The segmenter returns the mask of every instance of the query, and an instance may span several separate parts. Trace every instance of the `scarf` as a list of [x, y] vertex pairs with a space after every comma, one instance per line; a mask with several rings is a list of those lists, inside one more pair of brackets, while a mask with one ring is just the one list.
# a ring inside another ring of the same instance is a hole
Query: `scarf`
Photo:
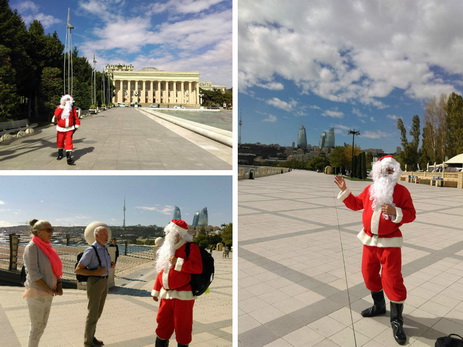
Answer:
[[32, 238], [33, 243], [47, 256], [50, 261], [52, 268], [53, 272], [58, 279], [62, 277], [62, 262], [57, 253], [52, 247], [50, 242], [45, 242], [37, 236], [34, 235]]

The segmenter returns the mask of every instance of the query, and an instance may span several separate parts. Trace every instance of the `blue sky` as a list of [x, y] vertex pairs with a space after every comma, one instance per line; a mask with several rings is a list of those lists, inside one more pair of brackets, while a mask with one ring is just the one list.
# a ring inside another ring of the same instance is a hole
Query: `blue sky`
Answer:
[[417, 114], [424, 126], [424, 106], [430, 98], [453, 92], [462, 95], [463, 53], [463, 28], [461, 21], [463, 2], [455, 0], [446, 1], [432, 0], [408, 1], [359, 0], [354, 2], [339, 0], [250, 1], [238, 0], [238, 66], [239, 112], [243, 123], [241, 135], [242, 142], [289, 145], [296, 141], [299, 125], [305, 125], [309, 144], [318, 145], [321, 132], [335, 127], [336, 145], [352, 142], [352, 136], [346, 133], [351, 129], [356, 129], [362, 134], [354, 139], [361, 148], [380, 148], [393, 153], [400, 144], [400, 133], [397, 129], [397, 119], [402, 118], [406, 127], [410, 130], [412, 117]]
[[152, 225], [165, 226], [172, 219], [174, 206], [179, 206], [183, 218], [188, 224], [192, 223], [194, 213], [207, 206], [210, 226], [232, 223], [232, 178], [228, 176], [66, 176], [0, 176], [0, 227], [24, 224], [32, 218], [49, 220], [52, 225], [61, 226], [87, 225], [94, 221], [101, 221], [111, 225], [122, 225], [124, 196], [126, 200], [126, 225]]
[[63, 44], [65, 43], [68, 7], [71, 9], [71, 24], [76, 28], [72, 30], [72, 40], [81, 55], [92, 61], [95, 53], [97, 62], [97, 69], [101, 72], [106, 64], [132, 64], [137, 71], [145, 67], [154, 67], [161, 70], [172, 71], [199, 72], [201, 81], [210, 81], [218, 85], [232, 86], [232, 0], [174, 0], [154, 1], [142, 0], [138, 1], [120, 0], [27, 0], [10, 0], [10, 7], [17, 10], [27, 25], [36, 19], [42, 23], [46, 33], [57, 32]]

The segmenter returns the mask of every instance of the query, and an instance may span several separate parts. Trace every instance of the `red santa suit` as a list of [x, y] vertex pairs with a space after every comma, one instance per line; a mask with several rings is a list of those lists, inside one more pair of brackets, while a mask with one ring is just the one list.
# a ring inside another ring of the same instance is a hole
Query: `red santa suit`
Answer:
[[73, 140], [72, 138], [75, 130], [79, 128], [80, 124], [80, 120], [76, 111], [76, 107], [72, 107], [69, 111], [65, 111], [66, 106], [62, 106], [63, 100], [71, 100], [71, 106], [73, 102], [71, 95], [66, 95], [61, 98], [61, 103], [54, 112], [56, 124], [57, 136], [57, 149], [64, 149], [67, 151], [73, 151]]
[[357, 236], [364, 245], [362, 259], [362, 273], [367, 288], [374, 293], [383, 290], [392, 302], [402, 303], [406, 298], [407, 293], [401, 272], [401, 258], [402, 234], [399, 228], [402, 224], [412, 222], [415, 218], [416, 214], [410, 193], [404, 185], [396, 184], [392, 196], [397, 216], [385, 216], [381, 211], [381, 205], [373, 210], [370, 186], [366, 187], [359, 196], [354, 196], [349, 189], [339, 193], [338, 197], [350, 210], [363, 210], [362, 218], [363, 228]]
[[193, 308], [196, 297], [192, 295], [192, 288], [190, 284], [191, 278], [191, 274], [198, 274], [202, 272], [202, 260], [199, 248], [196, 244], [191, 243], [188, 260], [186, 254], [186, 240], [181, 240], [175, 247], [175, 256], [177, 259], [175, 266], [169, 268], [168, 271], [163, 270], [158, 273], [151, 296], [161, 298], [157, 316], [157, 324], [156, 335], [163, 340], [168, 340], [175, 331], [177, 341], [179, 344], [188, 345], [192, 339], [193, 313]]

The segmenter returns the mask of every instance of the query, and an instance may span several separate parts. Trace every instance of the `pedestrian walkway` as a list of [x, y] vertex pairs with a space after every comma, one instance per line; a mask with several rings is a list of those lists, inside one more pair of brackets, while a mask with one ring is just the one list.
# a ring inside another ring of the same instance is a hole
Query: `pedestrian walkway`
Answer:
[[81, 120], [81, 125], [74, 137], [75, 148], [74, 152], [75, 166], [68, 166], [65, 159], [58, 161], [57, 156], [55, 127], [51, 125], [37, 129], [35, 134], [21, 138], [7, 144], [0, 144], [0, 170], [232, 170], [232, 148], [208, 137], [200, 135], [152, 114], [148, 110], [132, 108], [113, 108], [98, 114], [85, 117]]
[[[110, 289], [102, 316], [98, 322], [96, 336], [109, 347], [131, 347], [154, 346], [156, 323], [156, 314], [159, 303], [154, 302], [150, 295], [155, 276], [154, 261], [139, 266], [130, 273], [116, 279], [116, 287]], [[194, 314], [193, 340], [190, 346], [194, 347], [232, 346], [232, 259], [222, 259], [220, 252], [214, 252], [216, 274], [209, 293], [201, 296], [195, 301]], [[74, 289], [64, 289], [64, 295], [54, 298], [47, 327], [39, 345], [45, 347], [82, 346], [87, 308], [86, 291]], [[25, 288], [6, 286], [0, 286], [0, 345], [11, 347], [27, 346], [30, 322], [26, 301], [22, 297]], [[172, 336], [171, 345], [176, 347], [176, 342]]]
[[[372, 304], [369, 292], [364, 286], [360, 269], [362, 245], [356, 237], [361, 228], [361, 211], [356, 212], [349, 210], [336, 199], [338, 189], [334, 182], [334, 176], [304, 171], [293, 172], [250, 180], [239, 180], [239, 261], [239, 303], [238, 314], [239, 346], [273, 346], [277, 347], [298, 346], [354, 346], [387, 347], [398, 346], [393, 338], [389, 320], [389, 306], [387, 315], [373, 318], [363, 318], [359, 312]], [[403, 258], [403, 273], [408, 296], [404, 306], [404, 326], [408, 337], [407, 346], [434, 346], [436, 338], [452, 333], [463, 335], [463, 189], [436, 187], [400, 182], [410, 190], [417, 213], [416, 221], [401, 228], [404, 235]], [[347, 181], [348, 187], [358, 195], [368, 183]]]

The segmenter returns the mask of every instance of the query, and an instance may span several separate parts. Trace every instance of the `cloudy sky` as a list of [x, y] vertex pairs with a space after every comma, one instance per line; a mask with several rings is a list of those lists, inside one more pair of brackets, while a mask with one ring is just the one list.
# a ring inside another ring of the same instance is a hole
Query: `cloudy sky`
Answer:
[[94, 221], [102, 221], [110, 225], [122, 225], [124, 197], [126, 201], [126, 225], [152, 225], [165, 226], [172, 218], [175, 205], [180, 208], [182, 218], [190, 225], [196, 212], [207, 206], [210, 226], [232, 223], [232, 179], [228, 176], [69, 176], [1, 176], [0, 178], [0, 227], [24, 224], [33, 218], [49, 220], [52, 225], [61, 226], [87, 225]]
[[17, 10], [25, 23], [30, 24], [35, 18], [41, 22], [47, 33], [57, 32], [63, 44], [65, 43], [68, 7], [71, 9], [71, 24], [76, 28], [72, 30], [73, 46], [77, 47], [80, 54], [92, 61], [95, 53], [97, 62], [97, 69], [101, 72], [106, 64], [132, 64], [136, 71], [145, 67], [152, 67], [168, 71], [200, 72], [200, 81], [210, 81], [218, 85], [232, 86], [232, 0], [164, 0], [156, 1], [142, 0], [138, 1], [120, 0], [10, 0], [10, 7]]
[[257, 0], [251, 1], [239, 0], [238, 49], [239, 110], [243, 123], [241, 136], [242, 142], [290, 145], [297, 140], [298, 127], [302, 124], [307, 129], [308, 143], [318, 145], [320, 133], [334, 126], [337, 145], [352, 142], [352, 136], [346, 133], [352, 128], [362, 133], [355, 141], [363, 148], [380, 148], [392, 153], [400, 143], [400, 134], [396, 127], [399, 116], [410, 129], [412, 116], [418, 114], [424, 124], [423, 112], [426, 101], [432, 97], [455, 92], [462, 95], [463, 51], [462, 1], [419, 0], [415, 1], [389, 0], [358, 0], [354, 1], [334, 0], [303, 0], [283, 1]]

